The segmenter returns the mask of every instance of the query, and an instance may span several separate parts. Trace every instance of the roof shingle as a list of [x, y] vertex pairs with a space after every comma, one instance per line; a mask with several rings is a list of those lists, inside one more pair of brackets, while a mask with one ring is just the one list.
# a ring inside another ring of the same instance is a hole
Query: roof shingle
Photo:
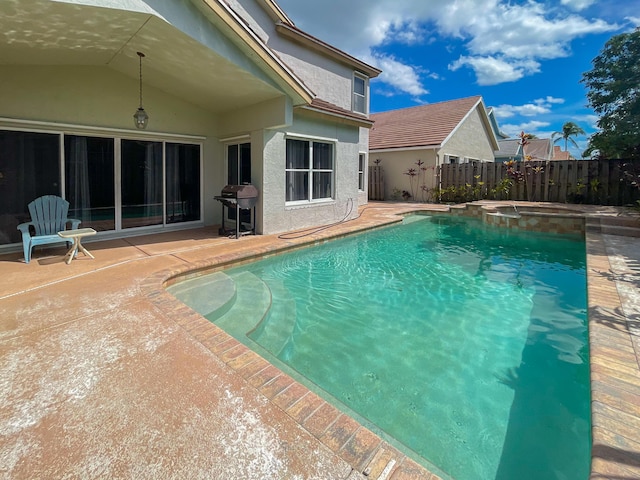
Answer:
[[427, 146], [439, 146], [459, 124], [469, 112], [473, 108], [481, 101], [480, 95], [461, 99], [389, 111], [370, 115], [370, 119], [376, 121], [370, 133], [370, 150]]

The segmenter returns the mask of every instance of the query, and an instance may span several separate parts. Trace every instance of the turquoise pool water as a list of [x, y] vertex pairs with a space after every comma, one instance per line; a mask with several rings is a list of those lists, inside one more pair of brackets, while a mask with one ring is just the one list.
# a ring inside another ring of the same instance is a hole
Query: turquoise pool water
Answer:
[[[590, 401], [586, 306], [585, 245], [583, 239], [517, 232], [487, 227], [477, 221], [444, 217], [410, 218], [405, 225], [391, 227], [274, 257], [223, 272], [237, 282], [239, 301], [244, 277], [259, 278], [268, 287], [263, 294], [249, 293], [252, 306], [263, 312], [231, 334], [242, 337], [248, 331], [250, 339], [375, 426], [450, 477], [458, 480], [495, 479], [587, 479], [590, 460]], [[237, 307], [211, 313], [211, 319], [225, 325], [225, 317]]]

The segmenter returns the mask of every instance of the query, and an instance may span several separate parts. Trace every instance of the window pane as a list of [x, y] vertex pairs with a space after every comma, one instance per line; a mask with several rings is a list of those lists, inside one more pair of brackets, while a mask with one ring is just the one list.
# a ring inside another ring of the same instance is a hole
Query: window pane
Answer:
[[354, 93], [364, 96], [365, 94], [365, 81], [363, 78], [356, 76], [354, 79]]
[[187, 144], [174, 144], [166, 143], [166, 223], [175, 223], [200, 220], [200, 146]]
[[91, 227], [98, 231], [115, 230], [114, 154], [114, 140], [110, 138], [103, 138], [66, 135], [64, 140], [65, 148], [65, 195], [70, 204], [69, 217], [82, 220], [81, 227]]
[[21, 235], [16, 226], [30, 219], [27, 205], [36, 198], [47, 194], [61, 195], [60, 178], [59, 135], [54, 134], [8, 131], [0, 130], [0, 244], [16, 243], [21, 241]]
[[286, 144], [286, 169], [309, 169], [309, 144], [307, 141], [287, 139]]
[[287, 186], [286, 197], [286, 201], [290, 201], [309, 200], [309, 190], [308, 185], [309, 173], [306, 171], [290, 171], [286, 173], [286, 182]]
[[354, 106], [353, 108], [355, 112], [364, 113], [366, 112], [365, 105], [365, 97], [354, 94]]
[[333, 145], [325, 143], [313, 142], [313, 169], [332, 169], [332, 157]]
[[331, 183], [332, 176], [332, 172], [315, 172], [313, 175], [313, 199], [317, 199], [332, 198], [332, 181]]
[[239, 184], [251, 183], [251, 147], [250, 143], [240, 144], [240, 153]]
[[122, 140], [121, 168], [122, 172], [121, 188], [122, 204], [122, 227], [127, 228], [151, 225], [158, 225], [163, 223], [163, 211], [162, 204], [163, 196], [162, 161], [162, 142]]
[[227, 146], [227, 158], [228, 166], [227, 185], [234, 185], [238, 184], [239, 174], [239, 146], [236, 144]]

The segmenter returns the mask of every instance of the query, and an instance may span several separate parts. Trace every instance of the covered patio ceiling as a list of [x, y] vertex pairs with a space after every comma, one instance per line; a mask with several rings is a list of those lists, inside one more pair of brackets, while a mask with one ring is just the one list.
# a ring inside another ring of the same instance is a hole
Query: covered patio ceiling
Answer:
[[[201, 29], [212, 32], [218, 38], [221, 54], [171, 25], [149, 6], [158, 2], [134, 0], [122, 3], [132, 10], [123, 10], [83, 5], [69, 1], [35, 0], [1, 0], [0, 5], [0, 65], [44, 65], [105, 66], [132, 78], [138, 79], [138, 51], [144, 52], [143, 75], [144, 83], [215, 113], [221, 113], [245, 107], [284, 95], [288, 88], [284, 81], [262, 64], [250, 48], [224, 30], [224, 25], [211, 26], [216, 17], [208, 11], [209, 21], [201, 14]], [[175, 15], [177, 8], [190, 8], [193, 4], [177, 2], [166, 13]], [[244, 67], [222, 55], [238, 58], [237, 52], [243, 52]], [[202, 11], [208, 8], [202, 1], [198, 8]], [[203, 33], [196, 30], [195, 35]]]

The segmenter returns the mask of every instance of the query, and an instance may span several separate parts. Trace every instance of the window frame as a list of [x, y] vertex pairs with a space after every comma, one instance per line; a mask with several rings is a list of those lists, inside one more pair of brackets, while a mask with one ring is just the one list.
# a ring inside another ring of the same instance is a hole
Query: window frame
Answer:
[[[331, 202], [335, 201], [336, 161], [337, 140], [328, 138], [290, 134], [285, 135], [285, 152], [288, 152], [287, 146], [289, 141], [293, 141], [306, 142], [306, 146], [308, 154], [308, 163], [307, 168], [287, 168], [290, 162], [285, 153], [285, 206], [305, 205]], [[291, 200], [287, 200], [288, 190], [288, 175], [291, 173], [303, 173], [307, 173], [307, 199]], [[314, 163], [314, 143], [325, 144], [331, 146], [331, 168], [315, 168]], [[330, 184], [331, 196], [314, 198], [314, 174], [325, 174], [330, 172]]]
[[[147, 132], [70, 124], [61, 124], [39, 121], [28, 121], [3, 117], [0, 121], [0, 130], [4, 130], [18, 132], [51, 134], [57, 136], [57, 148], [59, 168], [58, 177], [58, 194], [63, 198], [67, 199], [67, 164], [65, 144], [65, 139], [70, 136], [104, 138], [114, 140], [114, 174], [113, 185], [115, 196], [116, 220], [114, 229], [103, 231], [107, 234], [123, 234], [138, 230], [145, 230], [170, 227], [180, 228], [184, 226], [201, 224], [204, 220], [204, 145], [205, 137], [200, 136], [165, 133]], [[162, 189], [163, 207], [162, 223], [150, 226], [123, 228], [122, 223], [121, 168], [122, 154], [121, 144], [122, 140], [136, 140], [162, 143]], [[189, 220], [181, 222], [167, 222], [166, 203], [167, 190], [166, 155], [165, 150], [167, 144], [180, 144], [197, 146], [199, 151], [198, 159], [199, 189], [199, 218], [195, 220]], [[0, 252], [10, 247], [16, 243], [0, 244]]]
[[[356, 71], [353, 76], [352, 83], [352, 111], [360, 114], [368, 115], [369, 111], [368, 92], [369, 88], [369, 80], [368, 76]], [[363, 84], [363, 92], [361, 93], [356, 91], [357, 80], [362, 80]], [[362, 110], [357, 109], [358, 103], [357, 99], [361, 99], [362, 103]]]
[[366, 182], [367, 160], [367, 156], [365, 152], [359, 152], [358, 159], [358, 192], [366, 192]]

